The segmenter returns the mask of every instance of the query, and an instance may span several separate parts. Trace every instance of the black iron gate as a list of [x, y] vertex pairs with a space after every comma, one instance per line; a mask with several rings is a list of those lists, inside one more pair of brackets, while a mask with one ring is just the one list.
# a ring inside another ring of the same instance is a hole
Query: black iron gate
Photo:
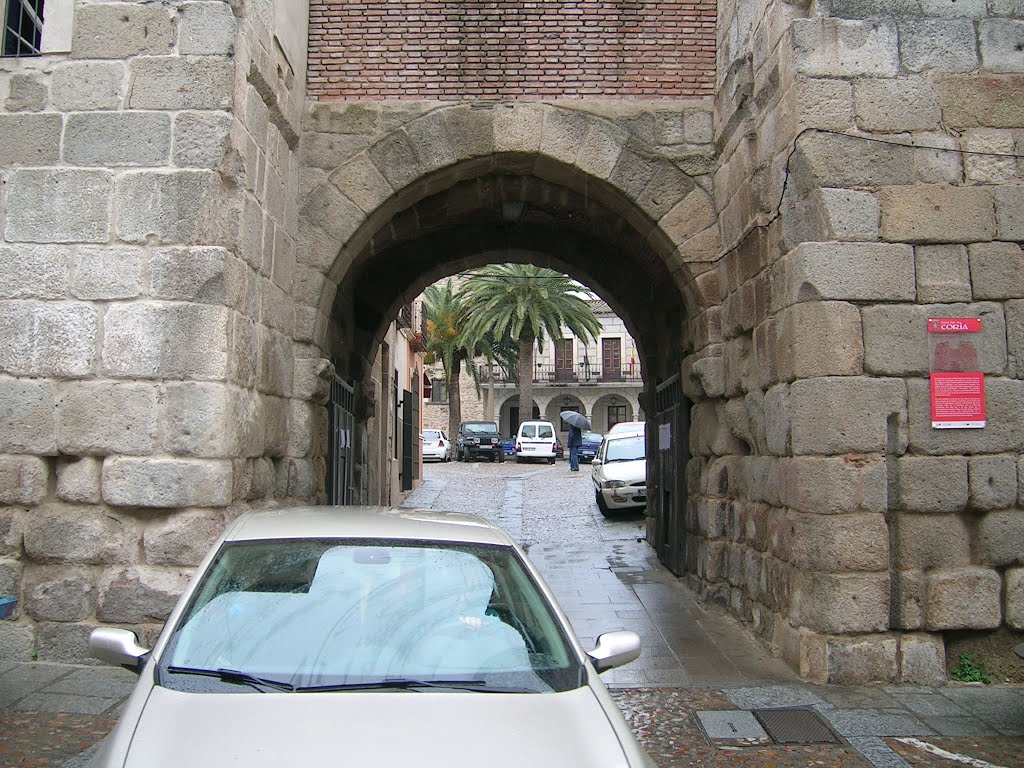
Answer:
[[412, 477], [416, 479], [420, 479], [422, 464], [422, 448], [421, 419], [420, 414], [423, 397], [421, 393], [421, 384], [422, 374], [417, 371], [417, 375], [413, 377], [412, 388], [412, 428], [413, 460]]
[[400, 478], [402, 491], [413, 490], [413, 471], [415, 451], [413, 438], [415, 433], [413, 419], [413, 393], [407, 390], [403, 390], [401, 403], [402, 407], [402, 461]]
[[674, 375], [657, 386], [655, 394], [655, 416], [656, 434], [649, 436], [648, 445], [655, 450], [654, 461], [648, 464], [655, 464], [656, 480], [654, 491], [656, 508], [654, 544], [659, 560], [677, 576], [686, 572], [686, 534], [685, 515], [687, 503], [686, 466], [689, 459], [689, 403], [682, 392], [679, 376]]
[[331, 395], [329, 406], [328, 480], [327, 487], [328, 503], [335, 505], [354, 504], [353, 478], [354, 392], [353, 387], [337, 376], [333, 376], [331, 386]]

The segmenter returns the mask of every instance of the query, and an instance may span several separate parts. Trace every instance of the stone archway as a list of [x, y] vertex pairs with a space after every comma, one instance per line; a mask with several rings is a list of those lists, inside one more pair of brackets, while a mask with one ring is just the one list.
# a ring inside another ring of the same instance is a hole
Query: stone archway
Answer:
[[[698, 280], [718, 256], [718, 240], [706, 153], [688, 163], [672, 159], [615, 120], [582, 109], [534, 103], [503, 103], [483, 106], [400, 107], [390, 114], [386, 106], [318, 105], [309, 119], [300, 205], [300, 291], [296, 293], [303, 337], [326, 351], [335, 340], [354, 348], [355, 336], [380, 322], [426, 285], [454, 271], [497, 260], [544, 261], [576, 273], [637, 325], [675, 313], [680, 336], [684, 319], [700, 322], [705, 308]], [[523, 202], [542, 217], [512, 231], [494, 217], [504, 200]], [[665, 291], [676, 302], [628, 309], [620, 298], [645, 277], [661, 278], [670, 284], [649, 285], [634, 305]], [[587, 253], [612, 254], [629, 252], [631, 271], [587, 257]], [[375, 322], [356, 324], [335, 310], [341, 304], [375, 314]], [[416, 277], [396, 293], [397, 265]], [[345, 296], [345, 284], [355, 286], [354, 277], [366, 294]], [[661, 377], [675, 372], [662, 363]], [[493, 214], [490, 220], [479, 218], [484, 210]], [[616, 249], [600, 242], [605, 235]], [[371, 349], [375, 338], [361, 344]]]
[[[592, 105], [567, 106], [520, 102], [483, 105], [403, 106], [318, 105], [309, 117], [300, 203], [298, 314], [306, 321], [298, 334], [334, 363], [341, 374], [359, 383], [367, 381], [384, 332], [401, 308], [437, 279], [488, 263], [514, 261], [541, 264], [571, 275], [596, 291], [625, 322], [638, 346], [648, 398], [660, 381], [680, 373], [684, 356], [706, 345], [708, 308], [701, 276], [715, 268], [718, 242], [706, 146], [680, 158], [648, 140], [636, 126], [673, 117], [682, 124], [693, 104], [672, 109], [639, 107], [631, 114], [602, 114]], [[676, 514], [681, 515], [686, 499], [679, 498]], [[357, 389], [372, 400], [371, 386]]]

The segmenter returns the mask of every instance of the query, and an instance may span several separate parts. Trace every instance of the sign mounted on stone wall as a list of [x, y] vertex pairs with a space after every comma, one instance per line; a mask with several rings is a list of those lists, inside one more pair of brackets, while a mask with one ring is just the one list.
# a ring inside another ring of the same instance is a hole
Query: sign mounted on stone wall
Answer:
[[977, 350], [973, 335], [982, 331], [980, 318], [930, 318], [927, 325], [930, 357], [930, 395], [932, 427], [937, 429], [982, 428], [986, 426], [984, 374], [978, 371], [979, 365]]

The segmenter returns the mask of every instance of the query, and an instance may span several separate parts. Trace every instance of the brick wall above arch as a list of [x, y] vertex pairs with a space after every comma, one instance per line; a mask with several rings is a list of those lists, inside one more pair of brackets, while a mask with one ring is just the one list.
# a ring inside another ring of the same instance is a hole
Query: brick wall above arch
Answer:
[[716, 0], [658, 0], [654, 2], [612, 2], [605, 0], [522, 2], [466, 2], [462, 0], [411, 2], [316, 0], [310, 3], [308, 93], [313, 99], [499, 99], [503, 98], [612, 97], [624, 99], [675, 98], [712, 95], [715, 72]]

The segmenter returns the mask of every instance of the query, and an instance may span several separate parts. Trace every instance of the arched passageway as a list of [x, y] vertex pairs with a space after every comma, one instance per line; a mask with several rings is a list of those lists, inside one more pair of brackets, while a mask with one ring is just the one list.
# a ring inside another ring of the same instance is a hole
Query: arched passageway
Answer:
[[[17, 621], [0, 623], [0, 647], [23, 659], [80, 660], [90, 628], [107, 619], [157, 632], [167, 606], [224, 522], [251, 505], [312, 503], [323, 498], [326, 384], [335, 369], [358, 388], [339, 393], [364, 431], [380, 416], [371, 358], [386, 321], [424, 282], [486, 261], [531, 260], [561, 268], [597, 289], [642, 343], [646, 391], [640, 406], [656, 429], [658, 476], [689, 485], [659, 488], [658, 509], [687, 509], [684, 569], [707, 598], [727, 605], [806, 677], [824, 682], [942, 681], [957, 637], [1024, 629], [1024, 531], [1021, 488], [1024, 291], [1019, 279], [1024, 212], [1020, 169], [1012, 163], [1024, 110], [1019, 54], [1012, 3], [961, 3], [908, 15], [904, 3], [798, 3], [701, 0], [704, 23], [697, 28], [670, 3], [644, 4], [656, 69], [622, 59], [618, 24], [594, 25], [571, 4], [544, 3], [552, 50], [530, 61], [560, 68], [557, 78], [494, 56], [469, 65], [455, 44], [448, 73], [422, 66], [432, 46], [411, 46], [399, 76], [372, 40], [424, 32], [418, 16], [345, 15], [346, 50], [299, 4], [194, 4], [63, 3], [42, 30], [47, 55], [4, 59], [3, 124], [29, 137], [0, 160], [5, 273], [0, 288], [0, 403], [7, 418], [0, 432], [0, 590], [20, 598]], [[933, 355], [929, 319], [977, 319], [978, 382], [984, 382], [986, 426], [961, 428], [932, 420]], [[494, 15], [451, 1], [437, 8], [491, 36]], [[522, 46], [515, 24], [537, 11], [511, 2], [496, 41]], [[560, 63], [580, 49], [598, 66], [594, 82]], [[383, 446], [364, 439], [346, 458], [371, 467]], [[677, 77], [680, 49], [704, 63], [696, 79]], [[934, 25], [964, 27], [946, 46], [933, 46]], [[609, 18], [634, 14], [631, 4], [605, 4]], [[302, 61], [332, 66], [305, 82]], [[115, 75], [99, 89], [91, 59]], [[681, 397], [693, 399], [690, 446]], [[683, 474], [678, 451], [694, 453]]]
[[[622, 318], [637, 344], [645, 385], [639, 408], [649, 415], [664, 414], [665, 427], [684, 431], [658, 446], [659, 429], [649, 430], [651, 485], [656, 488], [650, 537], [673, 550], [670, 567], [680, 570], [686, 492], [680, 492], [689, 442], [685, 432], [685, 404], [677, 382], [674, 399], [657, 398], [679, 375], [684, 357], [703, 343], [705, 318], [695, 279], [711, 262], [706, 256], [715, 236], [709, 178], [687, 173], [616, 120], [577, 110], [545, 105], [496, 105], [483, 108], [447, 107], [416, 115], [389, 115], [398, 123], [391, 131], [368, 129], [358, 153], [340, 149], [331, 163], [316, 132], [308, 138], [318, 167], [308, 169], [299, 220], [310, 288], [318, 285], [314, 342], [334, 364], [338, 375], [355, 385], [357, 436], [373, 417], [380, 387], [372, 384], [375, 357], [390, 323], [424, 288], [442, 278], [493, 262], [535, 263], [568, 274], [596, 292]], [[352, 108], [321, 105], [310, 122], [314, 126], [360, 130]], [[373, 464], [377, 441], [365, 439], [358, 460], [364, 468]], [[364, 499], [374, 500], [374, 474], [368, 471], [357, 479]]]

